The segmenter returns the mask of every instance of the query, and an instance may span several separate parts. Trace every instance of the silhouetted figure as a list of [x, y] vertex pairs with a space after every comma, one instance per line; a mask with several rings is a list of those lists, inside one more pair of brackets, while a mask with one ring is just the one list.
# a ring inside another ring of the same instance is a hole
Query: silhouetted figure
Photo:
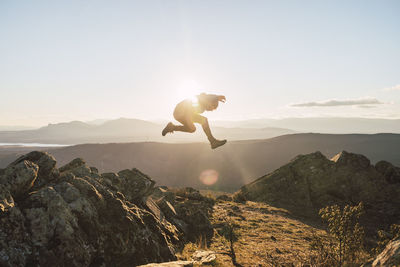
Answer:
[[200, 123], [211, 145], [211, 148], [214, 149], [225, 144], [228, 140], [218, 140], [214, 138], [211, 132], [208, 121], [206, 117], [199, 115], [205, 111], [213, 111], [218, 107], [218, 103], [221, 102], [225, 103], [226, 99], [224, 95], [217, 95], [201, 93], [201, 94], [197, 96], [198, 103], [193, 102], [189, 98], [181, 102], [176, 106], [173, 114], [175, 119], [183, 125], [175, 125], [170, 121], [164, 129], [163, 128], [162, 134], [164, 137], [167, 133], [171, 133], [175, 131], [187, 132], [192, 133], [196, 131], [195, 123]]

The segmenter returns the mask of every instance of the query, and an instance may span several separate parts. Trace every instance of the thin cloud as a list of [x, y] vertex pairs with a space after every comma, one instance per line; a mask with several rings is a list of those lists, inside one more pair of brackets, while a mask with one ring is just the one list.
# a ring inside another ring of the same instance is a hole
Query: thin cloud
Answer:
[[289, 105], [292, 107], [327, 107], [346, 106], [350, 106], [367, 107], [372, 108], [370, 107], [374, 107], [370, 105], [378, 105], [385, 104], [375, 98], [363, 98], [365, 99], [341, 100], [330, 100], [315, 102], [310, 102], [300, 103]]
[[385, 91], [400, 91], [400, 84], [387, 88], [382, 89]]
[[378, 106], [368, 105], [357, 105], [358, 108], [362, 108], [367, 109], [375, 108]]

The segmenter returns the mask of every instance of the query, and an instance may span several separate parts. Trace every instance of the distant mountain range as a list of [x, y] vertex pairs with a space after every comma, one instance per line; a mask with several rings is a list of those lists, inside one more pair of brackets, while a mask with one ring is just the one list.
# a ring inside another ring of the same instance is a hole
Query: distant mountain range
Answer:
[[[66, 123], [50, 124], [49, 125], [35, 130], [15, 131], [4, 131], [0, 132], [0, 143], [43, 143], [70, 144], [93, 143], [126, 142], [139, 142], [148, 141], [171, 142], [194, 142], [207, 141], [207, 140], [200, 126], [195, 134], [179, 133], [171, 134], [165, 137], [160, 136], [164, 125], [137, 119], [122, 119], [110, 120], [100, 124], [86, 123], [78, 121], [74, 121]], [[234, 128], [212, 127], [213, 133], [217, 138], [232, 140], [264, 139], [295, 132], [291, 130], [271, 127], [266, 127], [254, 129], [250, 128]]]
[[[344, 150], [365, 155], [374, 163], [380, 160], [386, 160], [400, 167], [400, 134], [381, 134], [369, 135], [359, 134], [343, 135], [321, 134], [291, 134], [264, 140], [232, 141], [216, 150], [211, 150], [209, 144], [202, 143], [171, 144], [150, 142], [132, 143], [90, 144], [79, 145], [61, 148], [52, 148], [51, 153], [57, 158], [59, 167], [77, 157], [84, 158], [90, 166], [95, 166], [102, 172], [117, 171], [123, 169], [136, 167], [148, 174], [161, 185], [176, 186], [190, 186], [198, 188], [207, 188], [207, 186], [202, 184], [199, 177], [203, 171], [211, 169], [219, 172], [219, 180], [209, 188], [233, 191], [263, 175], [276, 169], [285, 164], [297, 155], [321, 151], [325, 156], [330, 157]], [[14, 150], [7, 154], [3, 148], [0, 154], [0, 168], [5, 166], [23, 152]], [[50, 150], [45, 147], [41, 150]]]
[[[175, 133], [166, 137], [161, 137], [161, 131], [167, 122], [152, 122], [143, 120], [122, 118], [114, 120], [106, 120], [102, 119], [86, 122], [76, 121], [53, 124], [37, 129], [31, 129], [21, 126], [16, 127], [6, 126], [0, 126], [0, 143], [46, 143], [71, 144], [94, 143], [125, 142], [137, 142], [150, 141], [174, 143], [185, 142], [207, 142], [206, 138], [200, 126], [194, 134], [180, 133]], [[220, 139], [239, 140], [265, 139], [287, 134], [300, 133], [316, 133], [349, 134], [357, 133], [364, 134], [387, 133], [400, 133], [400, 120], [396, 119], [338, 118], [289, 118], [285, 119], [261, 119], [234, 121], [211, 121], [210, 125], [215, 136]]]
[[400, 119], [383, 119], [361, 118], [349, 118], [321, 117], [319, 118], [297, 118], [275, 119], [259, 119], [236, 121], [215, 121], [213, 124], [217, 126], [226, 127], [254, 128], [267, 127], [287, 128], [297, 132], [310, 133], [308, 132], [319, 133], [346, 134], [357, 133], [367, 134], [384, 133], [400, 133]]
[[35, 127], [25, 126], [17, 126], [19, 125], [14, 126], [0, 125], [0, 131], [16, 131], [27, 130], [31, 130], [36, 129]]

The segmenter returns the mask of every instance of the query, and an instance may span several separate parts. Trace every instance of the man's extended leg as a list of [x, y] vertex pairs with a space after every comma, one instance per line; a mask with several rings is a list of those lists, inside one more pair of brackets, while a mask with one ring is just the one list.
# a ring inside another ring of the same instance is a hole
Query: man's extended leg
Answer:
[[196, 131], [196, 128], [193, 122], [179, 121], [184, 124], [182, 125], [175, 125], [171, 122], [170, 121], [164, 129], [163, 129], [162, 134], [164, 137], [167, 133], [171, 133], [175, 131], [178, 131], [192, 133]]
[[207, 118], [198, 114], [197, 114], [193, 116], [193, 121], [201, 124], [202, 127], [211, 145], [212, 149], [214, 149], [225, 144], [226, 142], [226, 140], [218, 140], [212, 135]]

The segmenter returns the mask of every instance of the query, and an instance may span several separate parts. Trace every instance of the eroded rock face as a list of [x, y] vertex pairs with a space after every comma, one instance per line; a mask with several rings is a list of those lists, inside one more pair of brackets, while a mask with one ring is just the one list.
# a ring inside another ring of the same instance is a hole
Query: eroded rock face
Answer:
[[286, 165], [267, 175], [241, 188], [236, 197], [240, 197], [249, 200], [266, 202], [276, 206], [284, 207], [301, 215], [317, 216], [317, 211], [323, 207], [334, 204], [342, 205], [347, 204], [355, 205], [361, 201], [366, 205], [366, 222], [376, 226], [388, 225], [400, 221], [400, 184], [397, 180], [396, 168], [388, 163], [379, 163], [375, 166], [371, 165], [369, 160], [365, 156], [349, 153], [344, 151], [329, 160], [320, 152], [299, 156]]
[[[155, 214], [152, 210], [161, 210], [155, 202], [151, 208], [147, 197], [154, 191], [154, 181], [136, 169], [122, 171], [117, 174], [98, 174], [97, 169], [88, 167], [82, 159], [76, 159], [59, 169], [55, 167], [56, 161], [50, 154], [39, 152], [32, 152], [18, 159], [0, 172], [0, 266], [102, 266], [134, 266], [151, 262], [171, 261], [175, 259], [175, 250], [183, 245], [186, 236], [174, 221], [174, 216], [161, 219], [160, 214]], [[191, 227], [187, 219], [187, 227]]]

